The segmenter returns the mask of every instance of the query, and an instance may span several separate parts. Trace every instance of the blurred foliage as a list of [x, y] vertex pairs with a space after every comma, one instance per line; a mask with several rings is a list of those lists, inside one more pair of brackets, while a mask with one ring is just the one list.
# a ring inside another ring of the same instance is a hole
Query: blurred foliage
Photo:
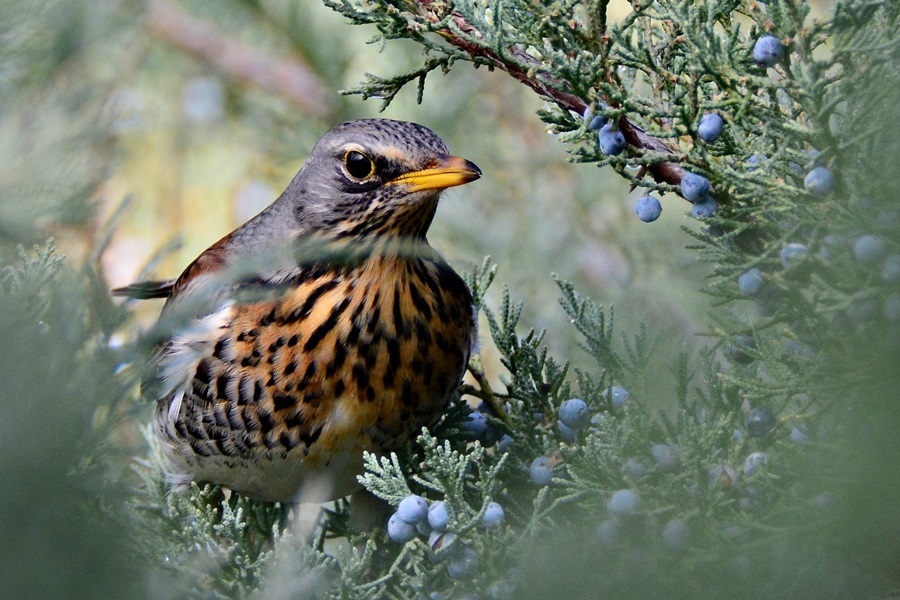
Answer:
[[[243, 0], [164, 2], [0, 1], [0, 321], [4, 341], [0, 443], [4, 502], [0, 518], [10, 556], [3, 564], [3, 580], [10, 597], [423, 597], [442, 589], [445, 597], [648, 596], [846, 597], [896, 594], [899, 548], [896, 415], [897, 357], [896, 281], [855, 258], [853, 242], [874, 233], [897, 253], [898, 58], [896, 5], [870, 0], [808, 5], [802, 2], [444, 2], [328, 1], [360, 28], [323, 6], [294, 0]], [[482, 312], [483, 349], [463, 390], [472, 403], [483, 400], [494, 437], [473, 445], [465, 430], [468, 408], [461, 403], [438, 428], [387, 462], [371, 461], [366, 485], [394, 505], [407, 490], [449, 503], [456, 542], [395, 544], [352, 523], [346, 502], [296, 509], [253, 502], [208, 485], [183, 496], [167, 495], [158, 448], [141, 434], [151, 407], [135, 404], [142, 354], [129, 341], [159, 308], [151, 304], [132, 318], [105, 291], [140, 276], [172, 276], [199, 252], [274, 199], [322, 133], [339, 120], [375, 115], [386, 96], [385, 116], [425, 123], [486, 173], [480, 182], [445, 197], [429, 238], [460, 272], [468, 271]], [[325, 102], [302, 106], [173, 34], [172, 19], [246, 54], [286, 61], [311, 73]], [[577, 102], [665, 141], [673, 155], [633, 145], [622, 158], [602, 157], [586, 121]], [[688, 218], [676, 183], [650, 168], [671, 161], [711, 177], [722, 210], [704, 223]], [[639, 489], [646, 509], [609, 545], [598, 535], [612, 491]], [[587, 402], [596, 421], [569, 442], [562, 441], [556, 416], [561, 402], [576, 394]], [[649, 226], [634, 218], [628, 180], [665, 193], [663, 217]], [[788, 58], [772, 71], [752, 66], [752, 41], [766, 30], [788, 43]], [[835, 194], [819, 199], [803, 191], [803, 172], [819, 163], [839, 175]], [[481, 567], [472, 582], [449, 578], [445, 562], [463, 545], [477, 552]], [[711, 109], [728, 117], [724, 138], [708, 146], [697, 139], [698, 116]], [[748, 435], [747, 413], [764, 405], [779, 418], [771, 435]], [[740, 294], [735, 279], [752, 266], [764, 272], [765, 291], [752, 299]], [[690, 543], [673, 552], [659, 533], [675, 517], [689, 526]], [[551, 76], [555, 91], [540, 97], [500, 71], [505, 64], [522, 78]], [[491, 499], [507, 509], [507, 525], [487, 531], [478, 522]], [[531, 484], [528, 465], [543, 455], [555, 469], [552, 486]], [[780, 254], [787, 243], [804, 243], [808, 252], [798, 265], [783, 267]], [[653, 457], [653, 443], [676, 449], [679, 468], [670, 472]], [[742, 461], [755, 450], [768, 452], [770, 465], [746, 477]], [[626, 385], [633, 398], [623, 409], [608, 399], [611, 384]], [[507, 286], [497, 286], [485, 255], [492, 255]], [[512, 437], [508, 451], [493, 445], [501, 433]], [[376, 103], [337, 93], [356, 90]], [[461, 29], [455, 14], [483, 34]], [[468, 60], [494, 69], [461, 69]], [[755, 345], [735, 347], [748, 334]]]
[[3, 529], [6, 554], [0, 567], [6, 592], [11, 597], [127, 597], [137, 592], [142, 572], [133, 554], [121, 549], [129, 547], [130, 530], [120, 526], [128, 517], [111, 508], [122, 503], [134, 493], [119, 480], [130, 453], [111, 438], [129, 391], [112, 377], [119, 357], [98, 338], [95, 295], [89, 274], [66, 269], [50, 243], [21, 252], [19, 261], [0, 270], [0, 332], [5, 340], [0, 367], [3, 418], [0, 427], [0, 477], [3, 493], [0, 523]]

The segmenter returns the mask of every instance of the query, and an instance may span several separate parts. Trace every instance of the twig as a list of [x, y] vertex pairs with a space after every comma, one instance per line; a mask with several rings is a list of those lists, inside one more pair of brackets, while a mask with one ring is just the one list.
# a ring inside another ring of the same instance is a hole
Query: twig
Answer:
[[[503, 58], [490, 48], [471, 42], [447, 29], [443, 29], [439, 33], [446, 40], [472, 57], [484, 59], [490, 66], [506, 72], [514, 78], [542, 96], [550, 99], [562, 108], [582, 114], [588, 106], [585, 100], [565, 90], [565, 83], [537, 69], [542, 65], [537, 59], [514, 47], [506, 50], [515, 58], [515, 62]], [[619, 126], [628, 144], [634, 147], [670, 154], [674, 154], [671, 148], [661, 141], [646, 134], [644, 130], [623, 116], [619, 120]], [[678, 186], [685, 172], [678, 162], [663, 162], [647, 167], [656, 181]], [[483, 38], [482, 34], [458, 13], [453, 13], [450, 19], [456, 28], [472, 37]], [[433, 0], [420, 0], [420, 6], [424, 9], [426, 18], [432, 23], [437, 23], [443, 20], [432, 8]]]
[[512, 428], [514, 424], [512, 422], [504, 407], [492, 389], [486, 375], [482, 369], [473, 365], [471, 360], [467, 368], [469, 372], [479, 385], [481, 393], [476, 393], [475, 389], [471, 386], [464, 386], [470, 389], [466, 392], [480, 398], [490, 406], [493, 412], [495, 417], [502, 421], [506, 426]]
[[147, 13], [147, 26], [153, 34], [182, 49], [219, 69], [226, 74], [240, 80], [274, 92], [296, 103], [315, 116], [323, 116], [329, 112], [328, 94], [325, 86], [310, 68], [296, 59], [273, 58], [248, 45], [229, 38], [226, 34], [204, 21], [189, 15], [173, 4], [163, 0], [155, 0], [149, 3]]

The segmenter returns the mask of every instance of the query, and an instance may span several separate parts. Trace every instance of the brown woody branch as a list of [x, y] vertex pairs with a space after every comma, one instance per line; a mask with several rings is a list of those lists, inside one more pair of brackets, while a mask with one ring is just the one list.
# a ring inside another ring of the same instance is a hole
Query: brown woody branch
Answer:
[[297, 59], [273, 58], [246, 44], [233, 40], [224, 33], [206, 22], [189, 15], [173, 4], [162, 0], [155, 0], [148, 3], [147, 26], [153, 34], [182, 49], [234, 78], [274, 92], [294, 102], [313, 115], [318, 116], [326, 115], [329, 111], [328, 95], [326, 87], [311, 69]]
[[[505, 72], [540, 95], [550, 99], [561, 108], [582, 114], [588, 106], [585, 100], [566, 90], [566, 85], [556, 78], [539, 70], [541, 63], [535, 58], [516, 48], [510, 48], [506, 50], [516, 61], [506, 60], [491, 49], [470, 41], [447, 29], [439, 32], [448, 42], [472, 56], [486, 62], [491, 66]], [[623, 116], [619, 121], [619, 126], [628, 144], [634, 147], [665, 153], [674, 154], [672, 150], [660, 140], [647, 135], [644, 130]], [[647, 167], [656, 181], [678, 185], [682, 178], [684, 171], [678, 162], [663, 162]], [[451, 17], [455, 27], [470, 37], [482, 38], [482, 34], [459, 14], [455, 13]], [[419, 0], [427, 19], [434, 24], [442, 19], [432, 8], [433, 0]]]

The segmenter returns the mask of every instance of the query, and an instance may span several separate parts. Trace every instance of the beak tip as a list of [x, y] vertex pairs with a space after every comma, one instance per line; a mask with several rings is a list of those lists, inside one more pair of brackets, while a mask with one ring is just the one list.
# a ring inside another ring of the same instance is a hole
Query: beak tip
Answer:
[[452, 161], [457, 171], [465, 178], [465, 182], [470, 182], [479, 179], [482, 175], [482, 171], [473, 161], [458, 157], [449, 157], [450, 161]]

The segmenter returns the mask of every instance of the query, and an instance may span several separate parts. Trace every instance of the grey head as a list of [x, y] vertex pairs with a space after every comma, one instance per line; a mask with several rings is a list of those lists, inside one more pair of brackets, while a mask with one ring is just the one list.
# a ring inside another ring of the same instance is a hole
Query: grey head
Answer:
[[431, 130], [415, 123], [384, 119], [365, 119], [345, 122], [328, 131], [315, 146], [306, 162], [279, 198], [266, 210], [232, 234], [231, 244], [247, 249], [259, 249], [261, 242], [291, 239], [301, 234], [316, 233], [326, 238], [350, 238], [407, 237], [424, 238], [435, 212], [439, 195], [443, 189], [472, 181], [480, 177], [480, 169], [470, 161], [450, 155], [443, 141]]

